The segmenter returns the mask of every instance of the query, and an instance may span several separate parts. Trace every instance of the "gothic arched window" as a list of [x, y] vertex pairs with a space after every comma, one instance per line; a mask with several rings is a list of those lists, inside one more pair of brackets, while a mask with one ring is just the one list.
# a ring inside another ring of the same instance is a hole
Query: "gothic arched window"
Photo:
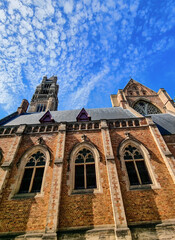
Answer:
[[142, 100], [138, 101], [137, 103], [135, 103], [133, 107], [136, 111], [145, 116], [145, 115], [152, 114], [157, 114], [162, 112], [157, 108], [157, 107], [150, 103]]
[[28, 160], [25, 166], [24, 172], [20, 187], [19, 192], [20, 193], [31, 193], [40, 192], [42, 183], [45, 166], [46, 160], [46, 156], [40, 151], [36, 151], [36, 152], [29, 156]]
[[145, 159], [144, 159], [143, 155], [138, 147], [129, 144], [129, 145], [126, 146], [123, 151], [123, 158], [126, 168], [129, 180], [131, 186], [134, 185], [138, 185], [151, 184], [152, 182], [148, 172], [147, 167], [145, 163]]
[[97, 186], [96, 181], [96, 177], [95, 162], [93, 154], [89, 149], [83, 148], [77, 154], [75, 160], [75, 176], [74, 189], [89, 189], [96, 188]]

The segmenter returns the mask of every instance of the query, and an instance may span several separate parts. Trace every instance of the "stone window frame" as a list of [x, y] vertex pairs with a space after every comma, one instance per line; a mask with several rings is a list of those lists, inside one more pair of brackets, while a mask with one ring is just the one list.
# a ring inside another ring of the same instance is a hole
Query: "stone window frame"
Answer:
[[[68, 173], [68, 177], [67, 184], [69, 188], [68, 190], [68, 194], [71, 195], [80, 194], [84, 194], [101, 193], [102, 191], [101, 183], [100, 178], [100, 156], [99, 152], [96, 147], [92, 144], [90, 143], [84, 142], [76, 145], [71, 152], [70, 157], [70, 163], [69, 167], [70, 171]], [[75, 162], [77, 154], [83, 149], [84, 148], [85, 148], [89, 150], [93, 155], [95, 163], [96, 182], [97, 187], [93, 189], [75, 189]]]
[[[32, 147], [26, 151], [25, 151], [20, 160], [20, 162], [18, 168], [17, 174], [15, 178], [15, 187], [13, 184], [12, 189], [12, 191], [9, 197], [10, 199], [15, 198], [13, 199], [19, 198], [38, 197], [42, 197], [44, 194], [44, 189], [46, 174], [47, 170], [51, 160], [51, 156], [49, 150], [44, 146], [38, 145]], [[19, 193], [19, 191], [22, 181], [25, 169], [25, 167], [29, 159], [34, 153], [38, 152], [38, 151], [42, 152], [45, 156], [45, 164], [41, 187], [40, 192], [32, 193]]]
[[[153, 169], [154, 168], [151, 163], [150, 158], [151, 158], [149, 152], [143, 144], [139, 142], [130, 139], [126, 139], [128, 140], [125, 140], [120, 144], [119, 153], [121, 164], [121, 169], [126, 173], [123, 177], [126, 183], [127, 191], [132, 190], [156, 189], [160, 189], [160, 185], [157, 180], [157, 177]], [[124, 158], [124, 153], [125, 148], [129, 145], [136, 147], [141, 153], [144, 159], [147, 170], [149, 175], [152, 182], [151, 184], [135, 185], [131, 186], [130, 183], [128, 175]]]

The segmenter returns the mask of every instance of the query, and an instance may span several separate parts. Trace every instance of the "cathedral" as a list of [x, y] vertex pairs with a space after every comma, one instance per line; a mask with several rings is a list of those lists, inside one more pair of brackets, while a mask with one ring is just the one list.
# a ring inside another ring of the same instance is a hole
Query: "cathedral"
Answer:
[[68, 240], [175, 240], [175, 104], [163, 87], [157, 92], [132, 79], [128, 83], [123, 89], [119, 89], [117, 93], [111, 95], [112, 107], [108, 108], [85, 109], [61, 111], [57, 110], [58, 104], [58, 92], [59, 88], [56, 75], [48, 79], [45, 75], [42, 80], [41, 84], [37, 86], [30, 103], [25, 98], [15, 112], [0, 120], [0, 239], [5, 240]]

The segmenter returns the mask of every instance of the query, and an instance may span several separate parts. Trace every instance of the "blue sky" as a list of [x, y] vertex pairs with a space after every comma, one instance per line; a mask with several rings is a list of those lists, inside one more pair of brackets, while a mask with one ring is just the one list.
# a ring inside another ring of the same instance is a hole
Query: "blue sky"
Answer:
[[0, 5], [0, 87], [1, 91], [0, 98], [0, 118], [15, 111], [24, 97], [30, 101], [35, 88], [39, 83], [44, 75], [48, 76], [57, 75], [60, 87], [59, 94], [59, 110], [82, 108], [111, 107], [110, 94], [116, 94], [118, 89], [124, 87], [131, 77], [156, 91], [163, 86], [173, 99], [175, 95], [175, 0], [102, 0], [85, 0], [81, 1], [65, 0], [1, 0]]

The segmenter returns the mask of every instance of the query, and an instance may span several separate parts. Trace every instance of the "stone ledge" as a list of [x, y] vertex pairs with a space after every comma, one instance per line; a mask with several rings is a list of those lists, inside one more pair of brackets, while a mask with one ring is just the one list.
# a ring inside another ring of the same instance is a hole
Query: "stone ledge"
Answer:
[[0, 233], [0, 239], [9, 240], [27, 240], [25, 239], [30, 240], [41, 240], [45, 239], [50, 240], [57, 240], [57, 234], [55, 233], [42, 233], [44, 232], [38, 233], [32, 233], [18, 232], [15, 232], [11, 233]]
[[118, 240], [132, 240], [131, 233], [130, 234], [130, 229], [128, 228], [118, 228], [120, 229], [116, 229], [116, 235]]
[[103, 225], [89, 226], [85, 226], [73, 227], [58, 229], [58, 232], [71, 232], [86, 231], [90, 231], [88, 232], [93, 231], [108, 230], [113, 230], [115, 229], [115, 225], [111, 224], [107, 225]]
[[116, 240], [115, 233], [115, 229], [113, 228], [106, 229], [100, 228], [93, 228], [95, 229], [91, 229], [87, 230], [83, 229], [75, 231], [76, 230], [70, 231], [61, 232], [63, 231], [58, 232], [58, 240], [70, 240], [68, 239], [75, 240], [101, 240], [99, 239], [108, 240]]

